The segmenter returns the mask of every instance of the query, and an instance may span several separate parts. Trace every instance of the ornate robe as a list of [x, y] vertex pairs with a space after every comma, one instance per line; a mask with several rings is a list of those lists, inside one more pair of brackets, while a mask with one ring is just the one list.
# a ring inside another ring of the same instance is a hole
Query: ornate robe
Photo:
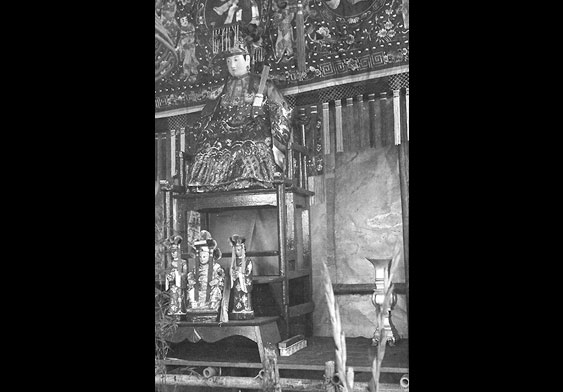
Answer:
[[193, 271], [189, 272], [187, 277], [188, 283], [188, 312], [191, 310], [210, 311], [217, 312], [221, 304], [225, 276], [223, 268], [217, 263], [210, 261], [205, 264], [198, 264]]
[[252, 286], [252, 267], [253, 265], [251, 259], [237, 257], [232, 264], [230, 273], [231, 279], [231, 283], [232, 309], [229, 315], [229, 319], [237, 320], [238, 319], [249, 319], [254, 318], [254, 312], [252, 306], [251, 296]]
[[172, 270], [166, 275], [165, 288], [170, 295], [170, 302], [167, 314], [171, 315], [176, 314], [185, 314], [186, 310], [185, 295], [185, 281], [187, 270], [187, 264], [186, 260], [180, 259], [176, 259], [171, 262]]

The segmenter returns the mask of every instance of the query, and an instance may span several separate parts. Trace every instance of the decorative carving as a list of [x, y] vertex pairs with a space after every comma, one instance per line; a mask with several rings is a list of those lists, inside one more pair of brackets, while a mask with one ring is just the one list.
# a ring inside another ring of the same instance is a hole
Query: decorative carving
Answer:
[[389, 280], [390, 266], [392, 259], [376, 259], [366, 258], [373, 264], [375, 271], [375, 288], [372, 297], [372, 302], [375, 307], [378, 314], [382, 314], [382, 325], [377, 325], [372, 340], [372, 345], [377, 346], [381, 335], [381, 328], [385, 331], [387, 338], [387, 343], [391, 346], [395, 344], [396, 339], [393, 331], [390, 314], [396, 302], [396, 294], [393, 292], [390, 303], [385, 305], [385, 296], [391, 284]]

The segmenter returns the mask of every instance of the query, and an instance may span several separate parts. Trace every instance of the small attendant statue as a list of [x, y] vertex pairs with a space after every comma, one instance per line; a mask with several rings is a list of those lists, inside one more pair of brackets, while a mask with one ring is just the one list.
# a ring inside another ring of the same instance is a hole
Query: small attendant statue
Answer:
[[224, 283], [225, 274], [223, 268], [216, 262], [221, 258], [222, 254], [216, 242], [208, 231], [202, 230], [198, 239], [194, 241], [193, 247], [195, 252], [195, 268], [187, 274], [188, 305], [186, 319], [189, 321], [218, 321], [219, 310], [221, 305]]
[[252, 308], [251, 294], [252, 288], [252, 261], [246, 257], [245, 250], [245, 238], [235, 234], [229, 238], [232, 248], [232, 258], [230, 270], [230, 279], [232, 302], [232, 309], [229, 314], [229, 320], [245, 320], [254, 318], [254, 312]]
[[182, 236], [176, 235], [166, 240], [165, 245], [169, 250], [172, 259], [171, 262], [171, 269], [166, 276], [165, 287], [166, 291], [170, 294], [170, 303], [168, 309], [167, 314], [180, 316], [186, 314], [185, 287], [186, 274], [188, 269], [186, 260], [181, 259], [181, 251], [180, 244], [182, 241]]

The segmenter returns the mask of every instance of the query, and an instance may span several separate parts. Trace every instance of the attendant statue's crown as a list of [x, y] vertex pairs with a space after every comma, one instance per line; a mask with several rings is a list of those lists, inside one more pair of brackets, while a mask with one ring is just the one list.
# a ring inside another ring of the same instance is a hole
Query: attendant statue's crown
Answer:
[[233, 246], [243, 244], [245, 243], [245, 237], [240, 236], [237, 234], [233, 234], [229, 239], [232, 245]]
[[180, 235], [175, 235], [166, 239], [165, 243], [164, 244], [167, 248], [171, 250], [178, 249], [183, 239]]
[[212, 250], [213, 255], [216, 260], [220, 259], [222, 257], [222, 253], [217, 246], [217, 242], [212, 238], [210, 233], [203, 229], [200, 233], [200, 238], [194, 241], [193, 246], [197, 252], [199, 250], [203, 247], [208, 247], [211, 252]]

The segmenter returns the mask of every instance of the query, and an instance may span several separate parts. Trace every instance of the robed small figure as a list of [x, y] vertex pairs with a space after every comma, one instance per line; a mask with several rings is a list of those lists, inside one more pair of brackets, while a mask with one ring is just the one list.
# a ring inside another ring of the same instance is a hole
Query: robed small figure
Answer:
[[224, 270], [217, 261], [221, 258], [222, 254], [216, 242], [208, 231], [202, 230], [198, 239], [194, 241], [193, 250], [195, 254], [195, 268], [187, 274], [187, 279], [188, 305], [186, 317], [187, 320], [196, 322], [203, 321], [219, 321], [219, 311], [221, 304], [223, 293], [225, 275]]
[[169, 294], [170, 300], [167, 312], [168, 315], [176, 315], [180, 316], [186, 314], [186, 276], [188, 271], [187, 260], [181, 259], [181, 249], [180, 245], [182, 241], [182, 236], [176, 235], [169, 238], [165, 241], [165, 246], [168, 250], [171, 257], [170, 269], [166, 276], [165, 285], [165, 289]]
[[254, 318], [254, 311], [252, 307], [252, 300], [251, 300], [253, 268], [252, 260], [246, 257], [245, 238], [235, 234], [229, 238], [232, 248], [232, 257], [230, 269], [230, 280], [232, 303], [232, 307], [229, 313], [229, 320], [245, 320]]

